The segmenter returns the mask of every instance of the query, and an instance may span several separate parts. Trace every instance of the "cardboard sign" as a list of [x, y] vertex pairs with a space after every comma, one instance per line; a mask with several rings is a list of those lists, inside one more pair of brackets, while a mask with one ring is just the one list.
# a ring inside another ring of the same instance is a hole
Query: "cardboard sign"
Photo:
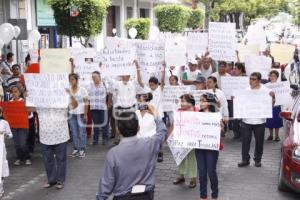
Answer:
[[40, 72], [43, 73], [52, 73], [50, 74], [57, 73], [70, 73], [71, 71], [71, 66], [70, 62], [71, 54], [69, 49], [41, 49], [40, 52], [41, 61], [40, 62]]
[[179, 101], [179, 97], [185, 94], [189, 94], [189, 93], [191, 89], [189, 86], [165, 86], [163, 91], [162, 104], [163, 111], [173, 111], [177, 109], [178, 101]]
[[262, 79], [268, 79], [268, 76], [272, 66], [272, 62], [271, 58], [264, 56], [260, 56], [248, 55], [250, 56], [246, 56], [245, 61], [246, 74], [249, 76], [254, 72], [260, 72], [262, 76]]
[[98, 56], [97, 60], [100, 60], [102, 64], [100, 70], [100, 72], [106, 76], [113, 76], [131, 75], [135, 75], [136, 73], [136, 68], [133, 62], [136, 58], [136, 56], [135, 49], [129, 48], [118, 48], [114, 49], [104, 49], [96, 55]]
[[221, 119], [221, 113], [197, 112], [186, 112], [176, 111], [174, 117], [174, 138], [179, 141], [173, 145], [177, 147], [202, 149], [219, 150], [220, 145], [221, 125], [220, 126]]
[[208, 49], [208, 33], [194, 32], [189, 32], [187, 38], [187, 48], [188, 60], [193, 59], [195, 59], [196, 56], [200, 57], [205, 54], [205, 53]]
[[214, 22], [210, 22], [209, 25], [209, 49], [210, 55], [214, 60], [221, 61], [235, 61], [236, 59], [236, 37], [235, 39], [236, 32], [235, 27], [235, 23], [228, 23]]
[[28, 116], [28, 112], [25, 106], [25, 102], [23, 101], [14, 101], [12, 102], [0, 102], [0, 106], [3, 107], [3, 113], [4, 117], [8, 122], [10, 126], [10, 128], [29, 128]]
[[272, 43], [270, 47], [270, 50], [271, 54], [274, 58], [275, 62], [279, 62], [281, 64], [288, 64], [293, 58], [293, 57], [295, 50], [295, 46], [286, 44], [282, 44]]
[[247, 44], [250, 45], [259, 45], [260, 51], [265, 51], [265, 50], [267, 46], [267, 37], [266, 33], [263, 29], [262, 26], [258, 25], [252, 25], [248, 27], [248, 29], [247, 33], [245, 37], [247, 40]]
[[272, 90], [275, 94], [275, 105], [286, 105], [290, 102], [291, 96], [291, 90], [289, 81], [282, 81], [284, 82], [269, 83], [265, 84], [265, 86]]
[[238, 119], [257, 118], [272, 118], [272, 99], [270, 95], [268, 90], [259, 91], [251, 90], [243, 90], [245, 91], [240, 91], [234, 92], [234, 118]]
[[239, 56], [240, 60], [240, 62], [245, 62], [245, 57], [249, 56], [250, 55], [254, 55], [258, 56], [260, 51], [260, 45], [256, 44], [251, 44], [243, 45], [245, 44], [240, 44], [238, 47]]
[[68, 74], [24, 74], [25, 81], [28, 92], [28, 97], [26, 98], [26, 102], [27, 106], [41, 108], [67, 108], [69, 101], [69, 96], [64, 89], [69, 88]]
[[228, 76], [222, 76], [221, 78], [222, 86], [222, 90], [224, 93], [226, 97], [226, 98], [230, 100], [233, 95], [234, 95], [234, 91], [238, 91], [245, 90], [248, 86], [249, 88], [249, 77], [243, 77], [245, 76], [240, 77]]
[[72, 48], [70, 49], [71, 57], [73, 58], [75, 66], [75, 71], [77, 67], [81, 67], [81, 65], [85, 65], [89, 64], [94, 63], [94, 59], [96, 55], [96, 49], [92, 48]]
[[167, 140], [168, 145], [170, 149], [174, 159], [177, 165], [179, 166], [180, 164], [189, 153], [192, 149], [188, 148], [178, 148], [174, 147], [174, 144], [179, 143], [179, 141], [176, 141], [174, 138], [173, 134], [171, 134]]

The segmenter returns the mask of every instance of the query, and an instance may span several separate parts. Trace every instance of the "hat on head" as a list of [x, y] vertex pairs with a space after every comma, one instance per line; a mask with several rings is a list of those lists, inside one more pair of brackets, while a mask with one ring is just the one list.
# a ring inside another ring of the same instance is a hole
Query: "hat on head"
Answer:
[[198, 75], [195, 81], [193, 82], [196, 83], [206, 83], [206, 78], [202, 75]]
[[193, 64], [194, 65], [198, 64], [197, 60], [195, 59], [189, 59], [188, 62], [189, 64]]

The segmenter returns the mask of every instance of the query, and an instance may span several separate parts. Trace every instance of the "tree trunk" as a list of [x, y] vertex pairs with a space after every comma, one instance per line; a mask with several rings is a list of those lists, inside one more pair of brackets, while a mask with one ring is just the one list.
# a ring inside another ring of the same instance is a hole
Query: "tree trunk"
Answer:
[[205, 5], [205, 28], [207, 31], [209, 27], [210, 15], [211, 10], [212, 6], [212, 1], [214, 0], [207, 0], [206, 4]]
[[234, 12], [234, 17], [236, 25], [236, 29], [240, 29], [240, 17], [241, 13], [237, 12], [235, 14]]

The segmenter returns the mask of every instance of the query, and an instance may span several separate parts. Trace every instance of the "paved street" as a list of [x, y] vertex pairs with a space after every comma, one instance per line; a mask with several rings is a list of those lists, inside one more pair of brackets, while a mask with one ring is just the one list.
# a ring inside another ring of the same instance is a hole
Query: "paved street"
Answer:
[[[69, 158], [68, 162], [67, 181], [64, 190], [58, 191], [55, 189], [43, 189], [42, 187], [46, 180], [45, 173], [42, 162], [40, 153], [35, 154], [33, 160], [33, 166], [29, 167], [16, 167], [12, 165], [14, 152], [12, 145], [8, 145], [9, 157], [11, 169], [11, 176], [5, 179], [4, 186], [6, 192], [3, 199], [24, 200], [93, 200], [97, 191], [99, 175], [108, 147], [99, 146], [97, 147], [89, 146], [86, 159], [79, 159]], [[240, 142], [229, 139], [230, 133], [225, 143], [225, 149], [220, 155], [218, 167], [220, 186], [220, 200], [254, 200], [295, 200], [300, 198], [300, 196], [292, 193], [283, 193], [277, 191], [277, 175], [279, 159], [280, 143], [265, 141], [265, 151], [262, 168], [255, 168], [252, 162], [250, 167], [241, 169], [237, 168], [237, 163], [240, 159]], [[172, 181], [176, 176], [177, 168], [172, 158], [172, 156], [167, 146], [164, 147], [165, 157], [165, 161], [161, 164], [157, 164], [157, 179], [156, 200], [196, 200], [198, 196], [198, 188], [189, 190], [187, 186], [173, 186]], [[71, 143], [70, 146], [69, 152], [71, 152]]]

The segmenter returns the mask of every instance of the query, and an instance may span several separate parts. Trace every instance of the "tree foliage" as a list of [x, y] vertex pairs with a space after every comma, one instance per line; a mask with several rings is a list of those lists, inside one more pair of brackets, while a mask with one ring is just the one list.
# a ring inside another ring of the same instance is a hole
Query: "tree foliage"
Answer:
[[[70, 35], [80, 38], [85, 38], [84, 47], [88, 40], [91, 36], [94, 36], [102, 31], [102, 22], [107, 13], [107, 9], [110, 4], [110, 0], [48, 0], [49, 5], [51, 6], [54, 12], [54, 16], [58, 29], [58, 33], [61, 35]], [[70, 17], [70, 9], [74, 7], [78, 9], [79, 13], [77, 17]]]
[[187, 25], [189, 28], [196, 29], [202, 27], [203, 25], [204, 14], [202, 10], [198, 8], [197, 9], [193, 9], [191, 10], [191, 14], [188, 21]]
[[132, 18], [127, 20], [124, 25], [127, 31], [131, 28], [133, 27], [137, 29], [137, 35], [136, 39], [141, 39], [145, 40], [148, 39], [149, 35], [150, 27], [150, 19], [148, 18], [140, 18], [136, 19]]
[[184, 30], [187, 26], [188, 21], [191, 14], [190, 9], [184, 6], [179, 5], [175, 4], [168, 4], [164, 5], [160, 5], [156, 6], [154, 10], [156, 17], [158, 21], [158, 26], [160, 30], [160, 31], [165, 32], [180, 33], [184, 31]]

